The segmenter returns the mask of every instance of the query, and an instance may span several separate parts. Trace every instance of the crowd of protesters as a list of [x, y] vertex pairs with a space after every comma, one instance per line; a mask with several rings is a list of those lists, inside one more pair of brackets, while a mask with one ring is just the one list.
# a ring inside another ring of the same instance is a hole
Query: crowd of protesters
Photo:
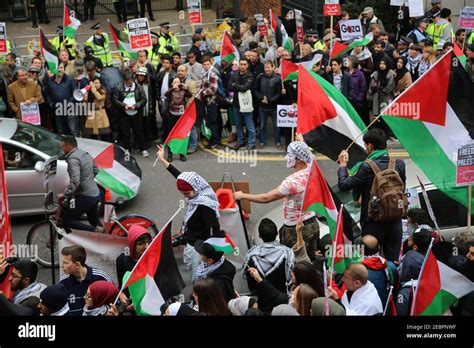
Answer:
[[[373, 33], [371, 44], [357, 47], [341, 57], [331, 57], [330, 49], [340, 38], [340, 30], [327, 30], [321, 38], [316, 31], [307, 31], [303, 42], [297, 43], [292, 10], [283, 20], [295, 46], [293, 51], [278, 46], [274, 31], [266, 20], [269, 36], [265, 39], [243, 18], [239, 33], [234, 30], [231, 35], [241, 59], [216, 63], [216, 49], [201, 27], [192, 35], [192, 47], [181, 57], [178, 41], [165, 22], [161, 24], [160, 33], [152, 33], [153, 48], [138, 52], [137, 59], [123, 59], [119, 69], [122, 82], [112, 87], [104, 71], [112, 65], [107, 36], [99, 25], [92, 26], [96, 32], [82, 53], [75, 44], [59, 51], [60, 64], [56, 76], [49, 71], [41, 57], [33, 58], [29, 67], [16, 67], [14, 53], [7, 54], [2, 76], [7, 87], [2, 95], [4, 116], [21, 118], [20, 103], [36, 103], [40, 104], [42, 125], [62, 135], [89, 137], [111, 142], [117, 141], [130, 151], [136, 147], [145, 158], [149, 156], [148, 149], [155, 140], [164, 142], [188, 105], [195, 100], [199, 117], [191, 132], [188, 155], [196, 152], [202, 121], [213, 132], [206, 145], [212, 150], [223, 143], [251, 150], [268, 145], [267, 120], [272, 118], [274, 146], [283, 149], [282, 138], [287, 149], [287, 167], [296, 171], [273, 190], [265, 194], [235, 193], [235, 197], [261, 204], [284, 199], [284, 228], [280, 236], [276, 223], [264, 218], [257, 227], [262, 243], [249, 250], [240, 275], [222, 252], [205, 242], [211, 237], [224, 237], [220, 228], [217, 197], [207, 182], [195, 172], [181, 172], [172, 165], [173, 154], [160, 145], [157, 155], [160, 162], [176, 179], [177, 188], [187, 200], [184, 240], [187, 263], [193, 274], [192, 295], [189, 304], [170, 297], [161, 308], [162, 314], [170, 316], [191, 315], [292, 315], [301, 316], [382, 315], [391, 295], [398, 315], [409, 315], [413, 296], [413, 280], [417, 280], [430, 242], [434, 239], [433, 251], [439, 260], [474, 280], [474, 241], [470, 233], [460, 233], [453, 243], [444, 240], [425, 211], [416, 208], [408, 212], [407, 239], [402, 243], [401, 219], [383, 224], [374, 223], [367, 215], [370, 189], [375, 175], [365, 163], [353, 177], [348, 175], [345, 153], [339, 157], [338, 186], [343, 191], [358, 189], [361, 193], [361, 215], [362, 238], [358, 243], [366, 250], [361, 262], [351, 264], [341, 273], [324, 273], [323, 268], [331, 241], [321, 237], [317, 214], [300, 215], [300, 207], [293, 204], [302, 200], [313, 155], [301, 137], [292, 143], [290, 129], [276, 127], [277, 104], [297, 104], [297, 84], [293, 81], [282, 81], [280, 66], [282, 60], [311, 61], [317, 53], [321, 56], [311, 69], [331, 82], [352, 104], [366, 123], [426, 72], [454, 43], [465, 49], [467, 71], [474, 83], [474, 33], [467, 37], [465, 31], [452, 32], [450, 21], [451, 11], [433, 0], [433, 8], [425, 16], [413, 19], [413, 30], [398, 38], [387, 32], [372, 8], [365, 8], [361, 15], [364, 34]], [[0, 295], [0, 312], [12, 315], [80, 315], [105, 316], [134, 315], [134, 306], [127, 291], [119, 293], [123, 275], [132, 269], [153, 239], [146, 229], [133, 225], [128, 234], [130, 253], [117, 258], [117, 285], [104, 271], [88, 266], [85, 248], [77, 245], [61, 249], [61, 267], [65, 275], [58, 284], [47, 286], [37, 282], [38, 267], [33, 261], [0, 259], [0, 280], [8, 275], [14, 297], [11, 301]], [[383, 130], [376, 127], [363, 136], [367, 155], [380, 150], [384, 154], [373, 160], [384, 170], [391, 161], [386, 150], [388, 137]], [[94, 104], [94, 115], [58, 115], [56, 104], [65, 102]], [[449, 310], [453, 314], [472, 314], [473, 292]], [[234, 290], [234, 280], [240, 276], [247, 281], [250, 293], [244, 296]], [[404, 184], [406, 177], [404, 161], [398, 159], [393, 166]], [[244, 92], [250, 95], [252, 111], [241, 104]], [[456, 256], [448, 252], [455, 246], [459, 252]], [[83, 99], [77, 97], [77, 90], [82, 90]], [[229, 133], [227, 140], [220, 139], [224, 133]], [[342, 18], [349, 19], [349, 15], [343, 11]]]

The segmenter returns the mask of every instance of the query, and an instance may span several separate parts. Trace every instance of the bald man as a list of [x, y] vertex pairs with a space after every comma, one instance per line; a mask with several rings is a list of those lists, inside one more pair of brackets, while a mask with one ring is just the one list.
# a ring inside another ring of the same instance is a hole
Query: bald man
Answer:
[[368, 274], [368, 280], [373, 283], [384, 306], [387, 302], [390, 286], [396, 286], [398, 279], [398, 274], [396, 265], [392, 262], [387, 260], [379, 254], [380, 248], [377, 238], [371, 235], [367, 235], [362, 238], [363, 252], [364, 258], [361, 263], [367, 268]]
[[[359, 263], [353, 263], [348, 266], [344, 272], [343, 281], [347, 289], [343, 295], [341, 302], [344, 306], [346, 310], [346, 315], [359, 315], [370, 316], [383, 314], [383, 306], [376, 289], [372, 283], [368, 279], [368, 272], [365, 266]], [[338, 296], [332, 288], [329, 288], [329, 296], [335, 300], [338, 300]]]

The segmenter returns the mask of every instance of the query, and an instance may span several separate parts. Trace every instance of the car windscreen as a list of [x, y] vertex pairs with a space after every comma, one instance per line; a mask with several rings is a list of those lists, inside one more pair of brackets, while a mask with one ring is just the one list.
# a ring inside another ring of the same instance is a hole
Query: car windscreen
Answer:
[[21, 122], [18, 122], [18, 126], [16, 131], [11, 139], [18, 142], [36, 149], [50, 156], [57, 156], [61, 157], [63, 153], [59, 146], [62, 137], [49, 131], [44, 128], [30, 124]]

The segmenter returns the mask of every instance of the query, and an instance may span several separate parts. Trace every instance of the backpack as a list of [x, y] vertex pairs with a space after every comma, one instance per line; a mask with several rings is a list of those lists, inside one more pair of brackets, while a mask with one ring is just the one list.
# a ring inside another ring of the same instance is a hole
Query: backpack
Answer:
[[380, 169], [374, 161], [370, 160], [365, 161], [371, 168], [374, 172], [375, 176], [370, 192], [370, 199], [368, 209], [368, 215], [370, 219], [379, 222], [398, 220], [406, 216], [408, 209], [408, 200], [405, 191], [405, 186], [399, 174], [395, 168], [395, 159], [390, 158], [388, 169], [381, 171]]

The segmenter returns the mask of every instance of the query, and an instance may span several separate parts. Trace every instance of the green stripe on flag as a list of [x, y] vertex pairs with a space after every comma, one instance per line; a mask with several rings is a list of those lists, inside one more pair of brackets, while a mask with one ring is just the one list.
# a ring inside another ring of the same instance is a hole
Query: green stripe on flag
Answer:
[[169, 146], [173, 154], [177, 154], [186, 155], [188, 150], [189, 136], [184, 139], [180, 139], [174, 138], [176, 139], [172, 139], [165, 145]]
[[331, 216], [326, 208], [323, 204], [322, 202], [317, 202], [312, 204], [307, 208], [305, 212], [314, 212], [324, 217], [329, 228], [331, 238], [333, 241], [336, 228], [336, 222], [335, 217]]
[[99, 172], [95, 178], [100, 184], [108, 188], [120, 196], [125, 198], [132, 199], [137, 194], [133, 190], [103, 169], [100, 169]]
[[70, 38], [74, 38], [75, 34], [77, 30], [75, 28], [68, 26], [66, 28], [65, 26], [64, 32], [64, 36]]
[[429, 316], [438, 316], [442, 315], [458, 300], [456, 296], [442, 289], [435, 295], [435, 296], [431, 302], [420, 315]]
[[233, 53], [231, 54], [230, 54], [222, 58], [221, 60], [226, 62], [231, 63], [236, 59], [236, 55]]

